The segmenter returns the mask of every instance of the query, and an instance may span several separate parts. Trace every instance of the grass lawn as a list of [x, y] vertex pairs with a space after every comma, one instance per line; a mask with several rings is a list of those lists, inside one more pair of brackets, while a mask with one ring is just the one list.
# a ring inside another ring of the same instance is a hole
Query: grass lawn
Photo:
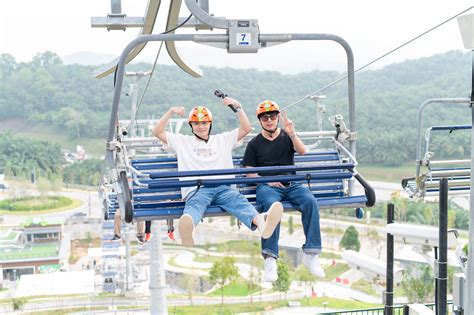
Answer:
[[32, 197], [32, 196], [15, 199], [7, 199], [0, 201], [0, 214], [17, 215], [22, 215], [29, 214], [27, 215], [50, 213], [63, 211], [79, 207], [81, 205], [81, 201], [63, 196], [54, 196]]
[[204, 262], [213, 263], [217, 261], [219, 261], [223, 259], [223, 257], [212, 256], [202, 255], [196, 255], [194, 259], [195, 262]]
[[[288, 301], [282, 300], [283, 301], [263, 302], [259, 302], [239, 304], [209, 305], [182, 306], [170, 307], [168, 309], [169, 314], [188, 314], [199, 315], [222, 314], [229, 314], [248, 313], [269, 311], [288, 306]], [[380, 307], [383, 305], [360, 302], [356, 301], [342, 300], [324, 297], [320, 297], [316, 298], [304, 298], [299, 300], [301, 306], [322, 307], [326, 305], [328, 308], [346, 310]], [[258, 297], [254, 297], [254, 301], [258, 301]]]
[[95, 306], [91, 308], [87, 307], [81, 308], [79, 307], [67, 309], [57, 310], [51, 310], [39, 312], [40, 311], [35, 311], [35, 315], [64, 315], [74, 313], [79, 313], [91, 311], [103, 311], [109, 309], [106, 307], [95, 307]]
[[332, 266], [332, 265], [325, 268], [324, 268], [326, 275], [326, 276], [324, 279], [324, 281], [331, 281], [335, 279], [336, 277], [349, 270], [349, 266], [346, 264], [342, 263], [338, 263], [334, 266]]
[[215, 252], [228, 252], [243, 253], [250, 254], [251, 251], [255, 251], [256, 253], [260, 253], [260, 243], [251, 241], [240, 240], [238, 241], [231, 241], [224, 243], [215, 244], [211, 244], [207, 246], [198, 246], [202, 248], [212, 247], [216, 248]]
[[415, 176], [415, 165], [414, 161], [403, 165], [395, 167], [391, 167], [383, 165], [370, 165], [360, 164], [357, 168], [358, 172], [364, 176], [368, 180], [380, 181], [389, 182], [400, 183], [402, 178], [411, 177]]
[[335, 253], [329, 252], [322, 252], [320, 255], [321, 258], [332, 259], [340, 259], [341, 257], [340, 255]]
[[[224, 286], [224, 302], [226, 296], [246, 296], [259, 292], [260, 288], [256, 287], [251, 291], [250, 292], [247, 286], [247, 281], [246, 283], [244, 279], [239, 279], [235, 282]], [[208, 296], [221, 296], [221, 289], [219, 288], [209, 293]]]
[[364, 279], [362, 279], [356, 282], [351, 285], [351, 288], [365, 293], [373, 296], [377, 296], [377, 292], [376, 291], [371, 283]]

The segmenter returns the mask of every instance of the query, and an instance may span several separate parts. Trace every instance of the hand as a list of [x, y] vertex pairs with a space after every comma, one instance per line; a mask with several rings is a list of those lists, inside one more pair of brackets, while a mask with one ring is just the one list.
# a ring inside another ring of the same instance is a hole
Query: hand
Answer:
[[170, 110], [173, 115], [184, 116], [185, 112], [185, 111], [184, 107], [180, 106], [174, 106], [176, 107], [171, 107]]
[[268, 182], [270, 183], [266, 183], [270, 186], [274, 187], [285, 188], [285, 186], [280, 182]]
[[223, 100], [223, 105], [227, 106], [231, 105], [236, 109], [241, 108], [241, 104], [236, 100], [232, 98], [228, 97], [225, 97]]
[[286, 109], [283, 113], [283, 120], [280, 112], [279, 116], [281, 121], [282, 121], [284, 130], [290, 137], [295, 134], [294, 124], [293, 124], [292, 120], [287, 118], [287, 112]]

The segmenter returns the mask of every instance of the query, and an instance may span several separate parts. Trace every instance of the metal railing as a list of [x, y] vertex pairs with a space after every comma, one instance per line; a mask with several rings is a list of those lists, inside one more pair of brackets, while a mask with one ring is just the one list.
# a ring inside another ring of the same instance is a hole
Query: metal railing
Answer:
[[[338, 311], [319, 313], [317, 314], [326, 315], [383, 315], [384, 313], [384, 308], [369, 308], [365, 309], [360, 309], [352, 310]], [[399, 306], [394, 306], [394, 310], [393, 314], [396, 315], [403, 315], [403, 306], [397, 307]]]
[[[353, 310], [335, 311], [330, 312], [318, 313], [320, 315], [384, 315], [384, 307], [381, 308], [377, 308], [357, 309]], [[404, 309], [405, 305], [393, 305], [393, 315], [404, 315]], [[453, 308], [452, 300], [447, 302], [448, 308], [448, 314], [452, 314]], [[428, 303], [424, 305], [433, 310], [435, 309], [435, 303]]]

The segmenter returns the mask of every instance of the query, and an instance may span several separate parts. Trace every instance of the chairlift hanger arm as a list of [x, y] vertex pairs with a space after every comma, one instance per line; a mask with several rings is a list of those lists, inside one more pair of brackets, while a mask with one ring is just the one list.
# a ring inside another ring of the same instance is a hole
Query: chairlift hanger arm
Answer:
[[418, 179], [420, 175], [420, 169], [422, 162], [421, 152], [422, 138], [423, 113], [423, 112], [429, 104], [442, 103], [464, 104], [469, 105], [471, 100], [467, 98], [436, 98], [434, 99], [429, 99], [420, 105], [417, 116], [417, 120], [418, 124], [417, 126], [416, 161], [416, 171], [415, 178]]
[[[177, 50], [175, 41], [166, 41], [165, 44], [166, 48], [171, 59], [184, 71], [194, 77], [203, 77], [203, 71], [197, 67], [193, 67], [189, 65], [182, 59]], [[179, 18], [179, 14], [181, 6], [181, 0], [177, 1], [172, 1], [169, 8], [168, 17], [166, 28], [166, 30], [170, 30], [177, 25], [177, 22]], [[174, 31], [172, 31], [171, 34], [174, 34]]]
[[[117, 116], [122, 89], [125, 66], [130, 53], [136, 47], [144, 44], [150, 41], [184, 41], [205, 42], [229, 42], [229, 35], [218, 35], [210, 34], [202, 35], [180, 34], [153, 34], [139, 36], [128, 44], [123, 51], [119, 59], [117, 71], [117, 78], [114, 93], [113, 106], [112, 106], [108, 132], [106, 142], [113, 141], [115, 133], [115, 126], [118, 118]], [[262, 42], [279, 42], [293, 40], [329, 40], [337, 42], [345, 49], [347, 57], [348, 72], [349, 100], [349, 129], [355, 133], [355, 106], [354, 83], [354, 62], [352, 50], [345, 40], [337, 36], [329, 34], [274, 34], [266, 35], [262, 34], [260, 37]], [[355, 157], [355, 141], [351, 141], [351, 152]], [[112, 153], [109, 148], [108, 152]]]
[[[158, 13], [161, 4], [161, 0], [148, 0], [147, 6], [143, 20], [143, 25], [139, 35], [145, 35], [150, 34], [153, 30]], [[98, 79], [105, 77], [110, 74], [114, 72], [118, 64], [119, 56], [108, 63], [95, 70], [93, 73], [93, 76]], [[129, 63], [131, 61], [143, 50], [147, 43], [145, 42], [140, 45], [135, 47], [129, 54], [126, 59], [126, 63]], [[92, 17], [91, 22], [94, 23], [93, 19]]]

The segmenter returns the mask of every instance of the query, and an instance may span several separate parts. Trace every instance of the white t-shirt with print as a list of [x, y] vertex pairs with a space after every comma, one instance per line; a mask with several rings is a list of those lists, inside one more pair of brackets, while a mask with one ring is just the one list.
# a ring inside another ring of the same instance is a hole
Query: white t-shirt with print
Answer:
[[[232, 151], [235, 148], [242, 145], [242, 141], [238, 141], [239, 128], [226, 132], [215, 135], [210, 135], [208, 142], [203, 141], [198, 139], [194, 136], [185, 135], [166, 132], [167, 145], [176, 152], [178, 164], [178, 171], [212, 170], [217, 169], [228, 169], [233, 168]], [[233, 178], [233, 175], [218, 175], [214, 176], [192, 177], [181, 178], [180, 180], [187, 180], [200, 178], [204, 179], [227, 178]], [[183, 199], [192, 191], [197, 188], [195, 187], [185, 187], [181, 188]]]

